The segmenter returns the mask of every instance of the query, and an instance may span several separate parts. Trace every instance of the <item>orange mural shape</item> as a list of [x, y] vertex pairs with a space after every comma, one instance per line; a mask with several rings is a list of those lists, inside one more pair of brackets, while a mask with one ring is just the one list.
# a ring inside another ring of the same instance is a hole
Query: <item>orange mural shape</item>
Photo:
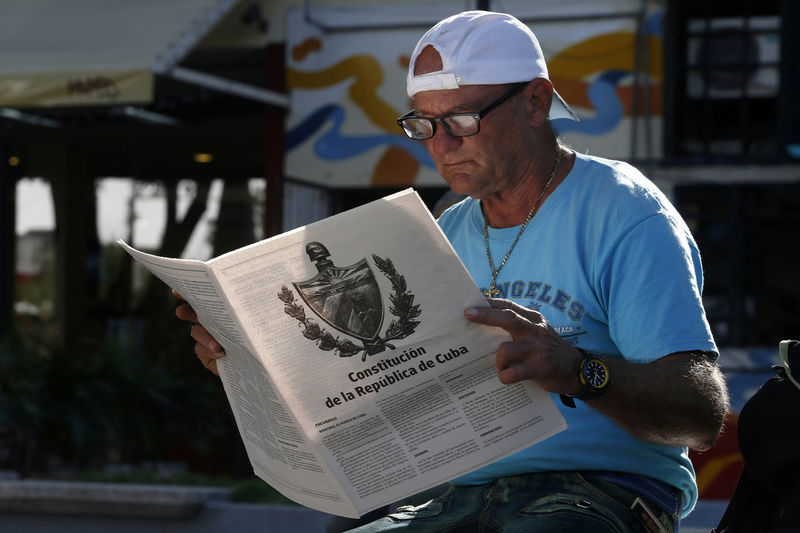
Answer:
[[309, 38], [292, 48], [292, 56], [295, 61], [299, 62], [303, 61], [311, 52], [322, 50], [322, 43], [319, 38]]
[[376, 186], [403, 186], [413, 184], [417, 172], [420, 166], [419, 162], [407, 151], [399, 147], [389, 146], [381, 157], [374, 169], [371, 180], [372, 184]]

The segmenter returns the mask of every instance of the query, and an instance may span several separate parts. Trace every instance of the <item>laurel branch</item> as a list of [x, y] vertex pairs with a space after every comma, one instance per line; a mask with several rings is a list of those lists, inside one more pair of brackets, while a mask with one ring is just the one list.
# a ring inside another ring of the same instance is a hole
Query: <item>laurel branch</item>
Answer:
[[383, 259], [372, 253], [375, 263], [392, 284], [393, 292], [389, 297], [391, 304], [389, 310], [398, 319], [392, 321], [385, 332], [386, 336], [383, 341], [405, 338], [415, 331], [416, 326], [420, 323], [417, 319], [421, 313], [419, 305], [414, 303], [414, 295], [408, 291], [404, 277], [396, 271], [391, 259]]
[[[414, 303], [414, 295], [408, 291], [404, 277], [396, 271], [391, 259], [383, 259], [374, 254], [372, 256], [377, 266], [391, 283], [394, 292], [389, 296], [390, 302], [389, 311], [396, 317], [389, 325], [384, 333], [385, 337], [376, 339], [375, 343], [371, 344], [371, 353], [376, 353], [375, 347], [382, 347], [396, 348], [387, 341], [404, 338], [413, 333], [420, 321], [416, 319], [422, 314], [419, 305]], [[342, 339], [335, 337], [317, 323], [314, 319], [306, 317], [304, 308], [295, 302], [295, 298], [292, 291], [283, 285], [277, 297], [284, 303], [284, 312], [299, 321], [299, 326], [303, 328], [302, 334], [307, 338], [315, 342], [320, 349], [326, 351], [333, 351], [340, 357], [351, 357], [363, 351], [362, 360], [366, 360], [367, 356], [370, 352], [365, 345], [359, 346], [348, 339]]]

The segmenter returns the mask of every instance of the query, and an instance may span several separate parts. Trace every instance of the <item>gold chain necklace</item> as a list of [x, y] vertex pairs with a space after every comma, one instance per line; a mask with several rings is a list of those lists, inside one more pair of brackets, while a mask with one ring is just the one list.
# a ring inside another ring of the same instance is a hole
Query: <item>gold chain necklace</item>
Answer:
[[489, 289], [484, 289], [483, 294], [488, 297], [493, 297], [502, 292], [496, 286], [496, 278], [508, 259], [519, 239], [538, 208], [556, 173], [559, 167], [561, 156], [561, 149], [557, 146], [557, 153], [554, 166], [536, 202], [528, 214], [517, 235], [497, 268], [495, 269], [489, 246], [488, 231], [488, 220], [484, 211], [483, 215], [484, 221], [484, 238], [487, 256], [491, 274], [491, 284]]

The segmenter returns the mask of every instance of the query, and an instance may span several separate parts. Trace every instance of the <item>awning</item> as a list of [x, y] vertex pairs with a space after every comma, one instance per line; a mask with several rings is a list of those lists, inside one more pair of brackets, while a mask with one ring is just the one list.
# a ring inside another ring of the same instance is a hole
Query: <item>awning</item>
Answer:
[[278, 105], [285, 105], [282, 95], [181, 68], [177, 64], [240, 0], [25, 0], [0, 3], [0, 106], [13, 108], [85, 105], [112, 105], [150, 102], [153, 96], [154, 75], [159, 74]]

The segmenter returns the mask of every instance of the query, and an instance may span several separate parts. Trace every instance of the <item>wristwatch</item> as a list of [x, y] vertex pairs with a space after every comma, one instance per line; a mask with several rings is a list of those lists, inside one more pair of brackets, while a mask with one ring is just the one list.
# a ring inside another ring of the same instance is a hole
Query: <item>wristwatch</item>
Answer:
[[584, 356], [579, 367], [578, 376], [582, 387], [581, 392], [575, 395], [571, 395], [559, 394], [564, 405], [574, 408], [575, 406], [574, 399], [586, 400], [596, 398], [602, 396], [608, 388], [610, 381], [610, 372], [604, 356], [577, 348]]

